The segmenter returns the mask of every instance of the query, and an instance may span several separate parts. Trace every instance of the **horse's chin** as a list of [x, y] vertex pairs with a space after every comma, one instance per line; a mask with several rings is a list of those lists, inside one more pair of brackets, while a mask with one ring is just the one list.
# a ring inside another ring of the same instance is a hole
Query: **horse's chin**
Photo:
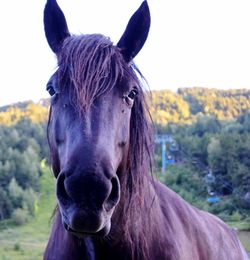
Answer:
[[78, 238], [82, 238], [92, 236], [100, 237], [104, 237], [108, 235], [110, 231], [111, 227], [111, 221], [109, 220], [105, 225], [101, 227], [96, 231], [90, 232], [91, 231], [77, 230], [73, 229], [69, 224], [68, 225], [64, 219], [63, 222], [63, 223], [65, 230], [73, 235], [77, 236]]

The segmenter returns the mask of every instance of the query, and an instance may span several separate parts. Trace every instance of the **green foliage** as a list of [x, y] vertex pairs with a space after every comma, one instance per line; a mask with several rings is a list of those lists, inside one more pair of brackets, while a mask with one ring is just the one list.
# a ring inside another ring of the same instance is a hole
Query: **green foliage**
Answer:
[[14, 207], [21, 207], [22, 205], [23, 195], [24, 191], [17, 183], [14, 177], [13, 177], [10, 182], [8, 186], [8, 190], [9, 196], [12, 202]]
[[188, 168], [186, 164], [180, 164], [169, 167], [167, 171], [164, 175], [161, 176], [161, 180], [170, 188], [180, 195], [183, 198], [190, 203], [196, 206], [201, 208], [201, 204], [202, 205], [206, 195], [206, 187], [203, 181], [197, 174], [192, 172], [192, 170]]
[[13, 211], [13, 205], [11, 200], [7, 192], [4, 188], [0, 186], [0, 220], [6, 219], [5, 218], [10, 216]]
[[10, 222], [9, 225], [2, 230], [0, 226], [0, 259], [19, 260], [29, 260], [42, 259], [45, 246], [48, 240], [50, 230], [51, 226], [51, 219], [52, 213], [56, 204], [55, 191], [55, 179], [50, 170], [43, 161], [41, 165], [40, 188], [39, 197], [40, 199], [37, 204], [37, 208], [35, 216], [33, 218], [29, 218], [29, 221], [19, 226], [13, 225]]
[[16, 251], [20, 251], [21, 249], [21, 247], [19, 243], [15, 243], [14, 246], [13, 250], [14, 249]]
[[[22, 119], [15, 124], [9, 125], [0, 125], [0, 147], [1, 151], [0, 156], [0, 221], [14, 216], [15, 209], [20, 209], [28, 212], [29, 215], [34, 215], [35, 209], [35, 205], [38, 199], [38, 193], [40, 189], [40, 176], [41, 172], [40, 165], [41, 160], [48, 157], [48, 151], [45, 130], [45, 124], [35, 124], [26, 119]], [[17, 211], [19, 215], [22, 214]]]
[[22, 225], [27, 222], [29, 218], [28, 213], [28, 211], [24, 209], [18, 208], [14, 210], [11, 217], [12, 222], [16, 225]]
[[[240, 218], [245, 219], [250, 213], [250, 204], [248, 199], [250, 190], [250, 132], [248, 126], [249, 117], [247, 114], [238, 119], [226, 122], [220, 122], [214, 117], [206, 116], [197, 120], [197, 122], [188, 126], [179, 126], [172, 134], [179, 147], [179, 162], [173, 166], [171, 170], [174, 174], [174, 177], [166, 177], [165, 182], [168, 186], [183, 196], [187, 200], [200, 208], [213, 213], [219, 216], [225, 220], [237, 219], [237, 214], [240, 214]], [[210, 170], [215, 178], [215, 182], [210, 186], [204, 182], [204, 178]], [[215, 204], [209, 204], [207, 200], [211, 192], [220, 197], [220, 201]], [[192, 176], [196, 176], [199, 180], [200, 184], [192, 188], [196, 182]], [[207, 187], [203, 191], [199, 189], [202, 185]], [[183, 172], [180, 172], [179, 166], [183, 167]]]
[[238, 222], [239, 222], [243, 219], [242, 218], [241, 214], [237, 211], [235, 211], [231, 216], [231, 221]]
[[23, 209], [27, 211], [32, 215], [34, 215], [35, 211], [35, 205], [38, 199], [38, 197], [37, 195], [31, 187], [30, 187], [26, 189], [22, 189], [18, 184], [15, 179], [16, 178], [12, 178], [10, 183], [8, 187], [9, 197], [11, 200], [12, 204], [14, 208], [19, 208]]

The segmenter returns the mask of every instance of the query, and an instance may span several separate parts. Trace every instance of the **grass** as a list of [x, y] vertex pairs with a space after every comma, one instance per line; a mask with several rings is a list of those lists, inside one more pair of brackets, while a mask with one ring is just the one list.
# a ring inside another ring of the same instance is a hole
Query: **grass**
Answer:
[[238, 229], [236, 230], [244, 231], [248, 231], [250, 234], [250, 218], [248, 218], [245, 220], [231, 222], [227, 222], [228, 225], [232, 227]]
[[0, 229], [0, 260], [37, 260], [42, 259], [43, 252], [47, 242], [50, 230], [50, 218], [54, 208], [55, 204], [54, 179], [51, 175], [49, 169], [43, 166], [41, 180], [41, 195], [37, 211], [34, 218], [30, 220], [27, 224], [21, 226], [17, 226], [9, 225], [6, 227]]
[[239, 231], [239, 233], [238, 234], [241, 241], [244, 247], [248, 253], [249, 257], [250, 255], [250, 232], [248, 231]]
[[250, 256], [250, 218], [248, 218], [245, 220], [238, 221], [232, 222], [227, 222], [227, 224], [233, 228], [236, 228], [238, 232], [238, 235], [244, 247]]

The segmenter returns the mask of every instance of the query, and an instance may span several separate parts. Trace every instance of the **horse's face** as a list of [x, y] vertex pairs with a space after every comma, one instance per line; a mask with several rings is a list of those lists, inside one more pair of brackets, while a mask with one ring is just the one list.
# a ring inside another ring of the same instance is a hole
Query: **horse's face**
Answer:
[[[129, 148], [130, 134], [130, 119], [135, 97], [139, 90], [135, 80], [131, 79], [122, 73], [118, 76], [114, 86], [100, 95], [96, 96], [90, 106], [83, 111], [73, 102], [69, 93], [73, 83], [69, 81], [61, 82], [56, 72], [50, 80], [47, 87], [52, 96], [50, 120], [48, 130], [52, 159], [52, 167], [57, 180], [57, 195], [59, 207], [64, 225], [67, 230], [78, 235], [98, 235], [102, 236], [108, 234], [111, 226], [111, 218], [115, 208], [119, 201], [121, 192], [119, 179], [126, 166], [126, 160]], [[124, 34], [118, 44], [124, 64], [129, 68], [128, 62], [137, 54], [145, 42], [149, 27], [149, 14], [147, 5], [145, 1], [132, 17]], [[65, 19], [55, 0], [49, 0], [46, 5], [44, 18], [46, 35], [50, 46], [59, 58], [59, 69], [64, 50], [62, 43], [69, 35]], [[136, 27], [139, 22], [140, 30], [135, 32], [131, 27]], [[70, 70], [75, 69], [71, 65]]]
[[[96, 99], [86, 112], [79, 115], [79, 113], [69, 100], [67, 95], [60, 93], [54, 95], [51, 107], [51, 121], [49, 127], [49, 136], [53, 158], [53, 169], [57, 179], [57, 196], [62, 218], [66, 228], [72, 232], [93, 234], [94, 233], [107, 234], [110, 228], [110, 220], [115, 207], [119, 201], [120, 195], [119, 173], [125, 165], [123, 165], [128, 151], [131, 109], [137, 92], [136, 86], [132, 85], [127, 82], [122, 85], [117, 85], [108, 92]], [[50, 87], [57, 83], [52, 78], [48, 85]]]

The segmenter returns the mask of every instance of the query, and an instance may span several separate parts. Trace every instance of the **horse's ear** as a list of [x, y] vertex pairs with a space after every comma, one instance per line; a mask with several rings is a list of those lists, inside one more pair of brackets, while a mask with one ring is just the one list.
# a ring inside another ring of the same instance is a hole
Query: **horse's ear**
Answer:
[[150, 13], [148, 5], [146, 0], [145, 0], [138, 9], [133, 15], [130, 19], [124, 33], [123, 34], [121, 38], [117, 44], [117, 47], [119, 47], [124, 57], [127, 62], [131, 61], [139, 52], [143, 46], [147, 38], [150, 26]]
[[57, 54], [60, 49], [61, 45], [64, 39], [70, 35], [65, 17], [62, 11], [55, 0], [47, 0], [44, 11], [44, 24], [45, 34], [49, 45], [53, 52]]

